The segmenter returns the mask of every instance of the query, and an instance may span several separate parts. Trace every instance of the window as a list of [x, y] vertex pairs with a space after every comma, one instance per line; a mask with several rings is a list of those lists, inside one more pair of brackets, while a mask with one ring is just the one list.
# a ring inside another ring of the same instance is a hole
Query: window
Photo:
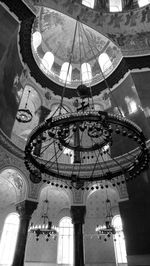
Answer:
[[63, 153], [67, 155], [68, 155], [68, 160], [69, 158], [68, 163], [69, 163], [73, 164], [74, 162], [74, 151], [68, 148], [64, 148]]
[[116, 259], [117, 263], [127, 263], [127, 260], [126, 249], [124, 235], [123, 231], [121, 218], [120, 215], [116, 215], [113, 219], [112, 223], [116, 231], [116, 234], [114, 236], [114, 243]]
[[42, 42], [42, 38], [40, 32], [37, 31], [33, 33], [33, 39], [32, 40], [34, 49], [37, 50], [37, 49], [41, 43]]
[[62, 218], [59, 224], [59, 231], [58, 248], [58, 264], [66, 264], [73, 265], [73, 225], [70, 217], [66, 217]]
[[132, 114], [137, 112], [138, 108], [136, 103], [131, 97], [130, 99], [127, 95], [127, 97], [125, 97], [125, 102], [126, 102], [129, 114]]
[[94, 8], [94, 4], [95, 0], [82, 0], [82, 4], [88, 7], [93, 8]]
[[120, 116], [125, 117], [125, 114], [123, 110], [119, 105], [118, 107], [114, 107], [114, 113], [117, 115], [122, 115]]
[[17, 238], [18, 231], [19, 227], [19, 215], [16, 213], [12, 213], [8, 215], [5, 221], [1, 237], [0, 244], [0, 265], [4, 265], [7, 264], [7, 266], [12, 264], [14, 255]]
[[65, 84], [66, 80], [67, 82], [71, 82], [71, 80], [72, 66], [68, 63], [70, 62], [67, 62], [63, 63], [60, 73], [60, 78]]
[[100, 67], [101, 67], [102, 72], [104, 72], [109, 69], [112, 65], [112, 63], [109, 57], [106, 53], [102, 53], [99, 57], [98, 59]]
[[142, 7], [147, 5], [150, 4], [150, 0], [138, 0], [138, 3], [139, 7]]
[[92, 75], [91, 68], [90, 64], [86, 63], [83, 63], [81, 66], [82, 81], [84, 82], [89, 81], [92, 79]]
[[122, 10], [122, 0], [109, 0], [109, 6], [110, 12], [121, 12]]
[[50, 52], [46, 52], [42, 59], [41, 65], [40, 66], [42, 69], [43, 70], [47, 73], [51, 71], [51, 68], [53, 64], [54, 60], [54, 55]]

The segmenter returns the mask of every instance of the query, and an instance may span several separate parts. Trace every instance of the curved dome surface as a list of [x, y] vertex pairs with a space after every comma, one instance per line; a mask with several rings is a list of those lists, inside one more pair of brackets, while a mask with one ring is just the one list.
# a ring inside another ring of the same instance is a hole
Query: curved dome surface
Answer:
[[89, 27], [57, 11], [44, 7], [39, 7], [39, 12], [34, 23], [32, 31], [32, 50], [36, 62], [45, 75], [58, 84], [63, 85], [67, 82], [67, 87], [75, 88], [83, 81], [91, 86], [96, 84], [111, 74], [121, 61], [122, 57], [120, 49], [111, 41], [108, 38]]

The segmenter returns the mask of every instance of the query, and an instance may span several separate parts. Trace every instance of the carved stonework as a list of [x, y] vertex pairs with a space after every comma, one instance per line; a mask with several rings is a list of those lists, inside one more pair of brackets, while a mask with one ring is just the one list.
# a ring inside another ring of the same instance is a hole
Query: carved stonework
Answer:
[[30, 219], [33, 212], [37, 207], [37, 204], [39, 203], [35, 202], [26, 200], [22, 202], [21, 202], [16, 205], [16, 209], [19, 214], [21, 218], [25, 218], [26, 216], [26, 218]]
[[72, 192], [73, 192], [73, 203], [76, 204], [83, 204], [83, 194], [84, 194], [83, 190], [79, 189], [79, 190], [74, 189]]

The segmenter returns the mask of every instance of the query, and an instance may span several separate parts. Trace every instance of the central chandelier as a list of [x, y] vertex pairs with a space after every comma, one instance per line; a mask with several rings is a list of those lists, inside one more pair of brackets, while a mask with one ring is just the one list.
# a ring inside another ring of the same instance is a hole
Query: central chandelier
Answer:
[[[99, 188], [102, 181], [109, 181], [117, 185], [133, 179], [143, 171], [147, 167], [149, 158], [146, 143], [146, 139], [140, 127], [125, 117], [118, 105], [116, 107], [119, 114], [110, 113], [103, 111], [96, 111], [94, 101], [92, 94], [92, 89], [90, 86], [90, 80], [83, 82], [81, 77], [81, 84], [77, 88], [77, 99], [78, 103], [75, 108], [75, 112], [69, 112], [65, 107], [64, 102], [64, 98], [68, 75], [72, 60], [73, 53], [78, 31], [79, 47], [79, 53], [82, 59], [81, 50], [81, 46], [84, 48], [82, 41], [81, 35], [84, 34], [84, 40], [87, 39], [89, 50], [97, 60], [91, 43], [82, 24], [77, 20], [75, 29], [66, 77], [61, 99], [57, 109], [50, 118], [46, 120], [34, 129], [28, 139], [25, 149], [25, 162], [26, 168], [30, 171], [32, 178], [32, 182], [42, 181], [58, 186], [67, 188], [86, 189], [93, 188], [93, 185]], [[114, 147], [118, 149], [117, 144], [118, 139], [122, 141], [128, 142], [129, 146], [134, 148], [129, 151], [116, 157], [111, 152]], [[110, 95], [113, 99], [112, 93], [104, 76], [101, 66], [100, 71]], [[107, 230], [111, 228], [106, 227]]]

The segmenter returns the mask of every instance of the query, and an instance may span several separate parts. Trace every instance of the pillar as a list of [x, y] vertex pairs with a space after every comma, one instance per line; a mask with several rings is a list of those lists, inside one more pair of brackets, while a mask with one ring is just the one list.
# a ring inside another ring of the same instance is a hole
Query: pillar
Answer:
[[149, 202], [144, 200], [139, 201], [127, 200], [129, 201], [120, 202], [120, 212], [122, 219], [123, 223], [124, 235], [125, 235], [126, 247], [127, 254], [128, 266], [136, 266], [140, 265], [140, 266], [144, 265], [146, 266], [150, 265], [150, 225], [150, 200]]
[[84, 266], [84, 252], [83, 235], [83, 229], [84, 219], [86, 211], [86, 206], [71, 206], [71, 210], [72, 222], [74, 225], [74, 266]]
[[16, 205], [16, 209], [20, 216], [20, 224], [19, 228], [18, 235], [15, 252], [13, 261], [12, 266], [23, 266], [24, 264], [24, 260], [25, 250], [27, 238], [28, 232], [28, 228], [31, 216], [33, 212], [36, 208], [37, 206], [37, 202], [35, 202], [26, 200], [22, 202], [21, 202]]

